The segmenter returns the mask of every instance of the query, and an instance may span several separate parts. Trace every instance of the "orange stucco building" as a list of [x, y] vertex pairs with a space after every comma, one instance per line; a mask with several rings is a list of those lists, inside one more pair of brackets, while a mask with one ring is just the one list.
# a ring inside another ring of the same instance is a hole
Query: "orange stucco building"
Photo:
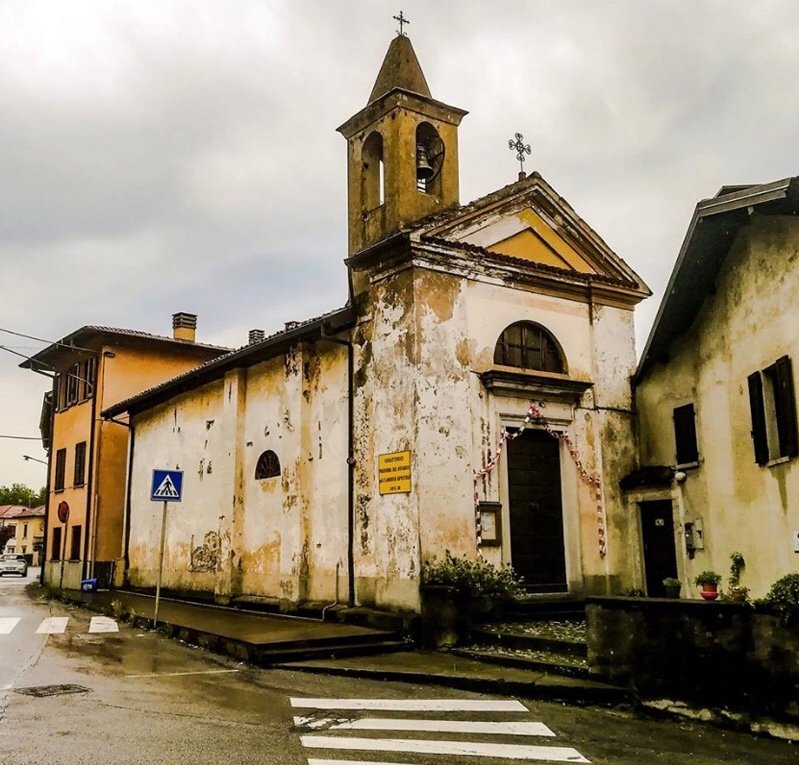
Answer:
[[179, 312], [173, 316], [173, 337], [163, 336], [131, 330], [87, 325], [45, 348], [20, 366], [54, 378], [52, 390], [45, 395], [41, 424], [43, 440], [49, 455], [44, 574], [44, 581], [57, 586], [78, 588], [83, 578], [97, 578], [101, 585], [109, 583], [123, 550], [128, 432], [124, 419], [103, 422], [98, 413], [109, 406], [226, 353], [229, 349], [195, 342], [196, 315]]

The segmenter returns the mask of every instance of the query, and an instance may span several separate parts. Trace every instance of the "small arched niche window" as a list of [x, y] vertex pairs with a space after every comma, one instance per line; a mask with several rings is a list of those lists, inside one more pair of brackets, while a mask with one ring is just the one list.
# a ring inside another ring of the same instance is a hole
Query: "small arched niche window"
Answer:
[[494, 360], [495, 364], [539, 371], [565, 373], [566, 369], [562, 352], [559, 345], [552, 334], [539, 324], [528, 321], [513, 323], [503, 331], [495, 347]]
[[363, 210], [368, 211], [375, 209], [384, 203], [384, 186], [385, 182], [383, 152], [383, 139], [381, 134], [373, 131], [364, 142], [362, 149], [362, 188]]
[[261, 454], [256, 465], [255, 478], [257, 480], [272, 478], [280, 475], [280, 465], [279, 460], [275, 452], [268, 450]]

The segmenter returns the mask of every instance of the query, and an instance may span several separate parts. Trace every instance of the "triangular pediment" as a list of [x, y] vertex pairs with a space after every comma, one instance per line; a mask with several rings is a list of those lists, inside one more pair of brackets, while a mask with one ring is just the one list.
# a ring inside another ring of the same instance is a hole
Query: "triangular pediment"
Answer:
[[642, 297], [650, 292], [644, 282], [565, 201], [536, 173], [529, 177], [473, 202], [424, 222], [415, 233], [421, 238], [485, 253], [498, 260], [504, 258], [515, 264], [529, 263], [531, 267], [541, 266], [548, 270], [556, 269], [567, 277], [571, 273], [577, 278], [599, 277], [629, 284], [630, 290]]

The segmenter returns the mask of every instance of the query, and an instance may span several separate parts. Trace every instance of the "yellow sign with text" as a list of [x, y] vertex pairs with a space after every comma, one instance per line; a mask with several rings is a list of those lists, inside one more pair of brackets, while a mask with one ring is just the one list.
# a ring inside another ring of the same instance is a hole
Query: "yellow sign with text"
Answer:
[[411, 492], [411, 451], [406, 451], [378, 455], [379, 491], [381, 495]]

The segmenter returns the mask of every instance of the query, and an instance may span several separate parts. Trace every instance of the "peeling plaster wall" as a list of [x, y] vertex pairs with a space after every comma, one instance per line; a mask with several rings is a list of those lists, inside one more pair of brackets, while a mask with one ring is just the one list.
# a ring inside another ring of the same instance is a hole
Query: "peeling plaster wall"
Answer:
[[151, 477], [153, 468], [183, 469], [184, 473], [183, 501], [167, 506], [167, 524], [163, 572], [163, 587], [173, 589], [214, 592], [217, 568], [191, 571], [191, 560], [196, 547], [201, 549], [208, 533], [220, 534], [221, 516], [230, 515], [232, 506], [231, 484], [224, 480], [224, 464], [232, 462], [235, 444], [225, 443], [221, 433], [225, 382], [221, 379], [134, 417], [135, 445], [131, 484], [131, 509], [129, 555], [129, 582], [135, 586], [154, 586], [157, 574], [162, 503], [150, 501]]
[[[799, 292], [799, 223], [795, 218], [752, 216], [749, 227], [741, 231], [715, 281], [714, 294], [708, 296], [690, 330], [670, 346], [668, 363], [653, 366], [637, 389], [642, 464], [675, 464], [675, 447], [672, 415], [674, 407], [693, 402], [695, 407], [700, 467], [686, 470], [686, 482], [675, 485], [678, 558], [684, 593], [694, 593], [693, 578], [700, 570], [711, 568], [726, 576], [732, 551], [741, 551], [747, 563], [742, 582], [755, 597], [762, 596], [778, 577], [799, 569], [799, 555], [793, 552], [792, 534], [799, 530], [799, 472], [796, 459], [762, 468], [755, 463], [752, 442], [747, 376], [768, 366], [785, 354], [793, 360], [795, 390], [799, 377], [799, 323], [796, 319], [796, 296]], [[680, 524], [700, 518], [703, 522], [705, 547], [690, 561], [683, 553]]]
[[[133, 585], [153, 586], [156, 578], [161, 504], [149, 501], [151, 470], [155, 467], [181, 467], [184, 471], [184, 501], [169, 507], [163, 585], [168, 588], [212, 592], [219, 603], [241, 594], [274, 597], [288, 604], [346, 598], [347, 590], [347, 348], [323, 341], [316, 344], [299, 344], [284, 355], [249, 368], [230, 371], [223, 378], [135, 417], [136, 434], [133, 473], [129, 579]], [[258, 457], [267, 449], [276, 452], [282, 470], [278, 477], [255, 480]]]
[[[476, 553], [472, 473], [493, 453], [502, 427], [519, 425], [532, 398], [548, 398], [541, 393], [502, 395], [486, 390], [478, 374], [493, 368], [494, 347], [504, 327], [521, 320], [537, 321], [553, 333], [563, 348], [570, 378], [594, 384], [577, 404], [551, 399], [546, 414], [560, 428], [569, 431], [588, 470], [602, 473], [610, 534], [610, 553], [605, 562], [599, 557], [595, 490], [582, 482], [565, 445], [560, 448], [568, 578], [571, 591], [602, 593], [617, 589], [625, 578], [624, 569], [631, 532], [615, 486], [634, 463], [634, 441], [631, 421], [629, 379], [635, 364], [633, 312], [519, 289], [489, 280], [407, 266], [374, 279], [362, 298], [361, 322], [354, 334], [358, 350], [356, 378], [356, 564], [359, 604], [417, 610], [420, 561], [448, 551], [473, 557]], [[413, 477], [411, 494], [379, 496], [376, 465], [378, 453], [411, 450]], [[485, 557], [495, 563], [510, 562], [506, 469], [504, 457], [497, 470], [481, 482], [481, 498], [503, 502], [503, 545], [484, 548]]]
[[[356, 598], [360, 605], [418, 611], [419, 540], [419, 523], [417, 506], [418, 464], [415, 436], [416, 379], [415, 366], [418, 354], [414, 313], [413, 272], [407, 269], [380, 279], [362, 299], [360, 323], [353, 332], [355, 351], [355, 449], [356, 471], [355, 504], [355, 538]], [[378, 454], [411, 449], [414, 491], [410, 494], [380, 495], [377, 470]]]
[[[629, 379], [635, 364], [633, 311], [574, 301], [474, 279], [468, 280], [418, 269], [415, 284], [419, 345], [416, 403], [417, 418], [416, 459], [422, 557], [426, 559], [447, 549], [458, 554], [475, 555], [475, 530], [472, 474], [493, 454], [502, 428], [520, 425], [533, 398], [546, 401], [545, 414], [558, 429], [568, 430], [587, 469], [602, 474], [608, 533], [608, 556], [604, 561], [599, 555], [595, 489], [582, 481], [565, 445], [561, 446], [561, 475], [568, 580], [571, 591], [601, 593], [618, 590], [632, 576], [625, 570], [629, 547], [635, 540], [617, 489], [618, 481], [635, 463]], [[487, 391], [477, 375], [492, 368], [495, 343], [506, 326], [521, 320], [536, 321], [551, 331], [563, 348], [570, 378], [595, 383], [575, 406], [540, 392], [503, 394]], [[503, 546], [484, 548], [485, 557], [495, 563], [512, 562], [507, 501], [506, 459], [504, 455], [495, 471], [480, 482], [480, 498], [503, 503]]]
[[[338, 564], [338, 594], [343, 601], [347, 593], [347, 377], [347, 349], [340, 346], [320, 345], [298, 346], [291, 354], [259, 364], [248, 371], [248, 403], [244, 428], [243, 464], [245, 513], [242, 535], [242, 593], [273, 596], [296, 603], [307, 600], [332, 602], [336, 596], [336, 573]], [[267, 449], [274, 451], [280, 460], [282, 475], [257, 482], [254, 478], [258, 457]]]

